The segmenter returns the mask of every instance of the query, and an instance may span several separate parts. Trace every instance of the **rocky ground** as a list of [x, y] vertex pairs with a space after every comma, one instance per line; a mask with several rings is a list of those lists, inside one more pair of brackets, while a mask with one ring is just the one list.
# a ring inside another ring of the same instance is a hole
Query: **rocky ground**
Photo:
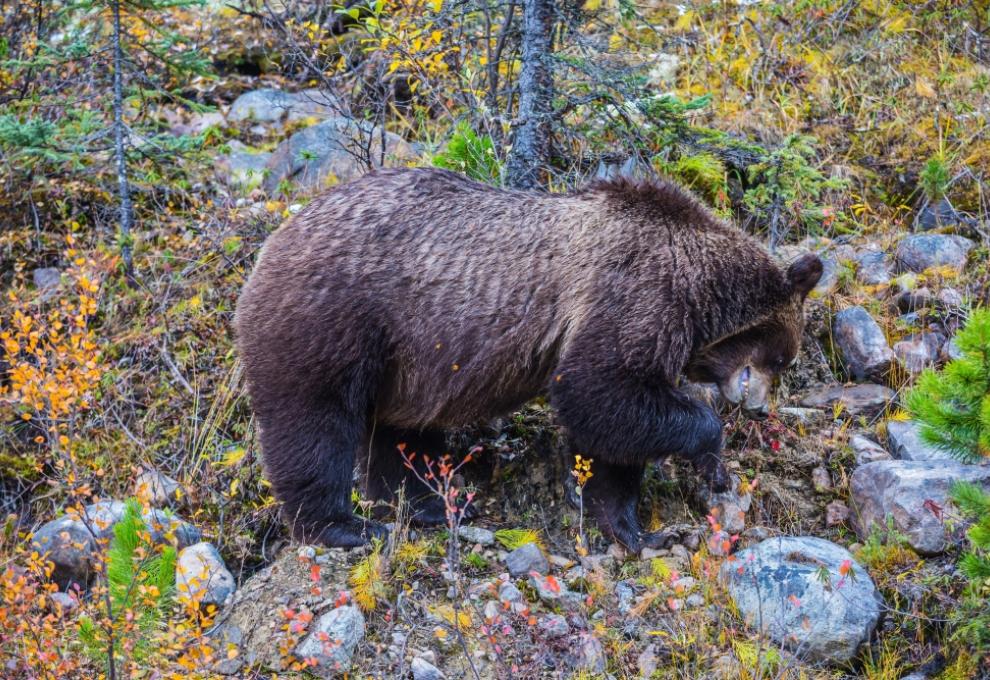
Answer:
[[[733, 77], [747, 85], [719, 96], [718, 124], [752, 138], [779, 140], [797, 129], [814, 132], [843, 153], [827, 151], [831, 175], [846, 175], [854, 160], [861, 184], [884, 181], [876, 196], [835, 199], [861, 218], [852, 229], [826, 229], [827, 237], [793, 238], [774, 253], [785, 263], [809, 251], [821, 255], [826, 272], [807, 304], [808, 325], [798, 362], [781, 380], [770, 418], [754, 422], [720, 403], [709, 385], [690, 386], [721, 410], [732, 491], [712, 496], [685, 464], [666, 460], [648, 471], [640, 512], [649, 530], [669, 529], [675, 538], [668, 548], [631, 555], [606, 541], [573, 504], [575, 480], [550, 409], [540, 400], [494, 424], [450, 435], [452, 453], [482, 448], [462, 477], [477, 493], [478, 517], [452, 530], [414, 528], [391, 508], [392, 539], [384, 545], [348, 551], [292, 544], [281, 527], [261, 470], [257, 444], [228, 333], [233, 301], [265, 236], [322, 188], [357, 177], [369, 151], [386, 165], [427, 165], [442, 143], [429, 134], [369, 133], [335, 94], [243, 65], [203, 98], [219, 105], [209, 114], [170, 102], [159, 111], [162, 136], [215, 134], [220, 138], [188, 190], [146, 199], [182, 205], [136, 226], [142, 284], [137, 292], [107, 283], [100, 312], [107, 369], [100, 382], [102, 409], [85, 438], [79, 471], [25, 463], [32, 439], [13, 426], [1, 431], [17, 456], [0, 451], [3, 473], [0, 500], [16, 517], [0, 536], [4, 578], [20, 569], [18, 549], [28, 545], [51, 560], [57, 589], [40, 609], [80, 613], [93, 604], [101, 555], [131, 496], [141, 500], [150, 543], [175, 546], [177, 599], [204, 614], [206, 648], [185, 676], [152, 671], [134, 677], [344, 677], [403, 678], [839, 678], [956, 680], [989, 676], [988, 663], [953, 642], [951, 622], [966, 580], [957, 569], [966, 526], [946, 497], [952, 481], [966, 479], [990, 488], [990, 465], [964, 465], [925, 445], [903, 407], [904, 391], [919, 372], [959, 355], [953, 338], [971, 305], [987, 305], [989, 231], [983, 213], [959, 211], [949, 200], [903, 204], [891, 187], [918, 183], [896, 163], [922, 153], [909, 141], [937, 137], [919, 113], [912, 125], [827, 118], [809, 105], [807, 126], [791, 120], [788, 102], [755, 92], [763, 82], [798, 82], [804, 90], [853, 87], [855, 70], [831, 76], [813, 59], [800, 63], [760, 51], [755, 78], [723, 75], [741, 68], [725, 54], [699, 61], [691, 50], [709, 39], [693, 28], [681, 55], [654, 55], [659, 88], [676, 85], [686, 97], [717, 91]], [[882, 61], [858, 87], [870, 91], [904, 79], [920, 110], [931, 103], [929, 77], [897, 56], [895, 74], [885, 71], [893, 47], [875, 47], [851, 27], [845, 40], [856, 60]], [[60, 300], [69, 288], [73, 258], [50, 246], [24, 269], [31, 306]], [[869, 34], [898, 46], [897, 14]], [[237, 28], [237, 47], [265, 52], [264, 39]], [[113, 491], [65, 512], [79, 488]], [[856, 135], [888, 124], [898, 143]], [[638, 171], [632, 160], [605, 169], [603, 173]], [[835, 95], [844, 102], [860, 96], [852, 89]], [[244, 26], [219, 13], [221, 25]], [[5, 606], [19, 594], [5, 589]]]
[[[589, 550], [575, 545], [582, 516], [566, 499], [574, 484], [550, 412], [539, 403], [486, 429], [455, 434], [450, 444], [455, 452], [481, 445], [483, 454], [464, 474], [480, 492], [480, 518], [460, 526], [455, 549], [447, 532], [396, 526], [388, 546], [345, 551], [287, 544], [283, 538], [268, 548], [269, 560], [234, 577], [217, 548], [176, 513], [195, 509], [195, 491], [152, 469], [136, 478], [133, 491], [153, 508], [145, 517], [157, 539], [178, 545], [178, 589], [221, 608], [210, 636], [224, 652], [211, 670], [234, 677], [260, 677], [264, 669], [303, 669], [318, 676], [414, 677], [731, 677], [799, 671], [816, 678], [859, 674], [864, 652], [885, 635], [928, 630], [933, 644], [915, 644], [896, 667], [913, 678], [932, 677], [950, 663], [936, 654], [940, 597], [928, 587], [939, 582], [948, 594], [961, 583], [954, 566], [962, 529], [945, 497], [952, 480], [966, 479], [990, 486], [990, 465], [962, 465], [921, 443], [915, 426], [899, 409], [898, 379], [954, 357], [953, 337], [971, 293], [966, 288], [968, 260], [978, 244], [970, 222], [923, 215], [915, 230], [881, 244], [866, 238], [812, 239], [777, 251], [783, 262], [812, 250], [825, 260], [825, 273], [808, 306], [809, 325], [798, 366], [784, 378], [772, 417], [756, 423], [726, 409], [726, 458], [735, 477], [733, 491], [712, 496], [675, 460], [659, 464], [649, 475], [642, 511], [650, 528], [670, 527], [679, 538], [668, 548], [630, 556], [589, 527]], [[357, 125], [320, 106], [321, 92], [264, 89], [245, 92], [224, 112], [177, 121], [176, 131], [222, 122], [244, 131], [216, 167], [245, 216], [267, 212], [266, 197], [290, 180], [305, 191], [353, 177], [357, 170], [347, 150]], [[84, 517], [65, 516], [39, 527], [32, 540], [55, 564], [54, 578], [64, 586], [87, 583], [95, 537], [106, 536], [124, 508], [118, 500], [88, 506]], [[386, 138], [392, 163], [415, 160], [418, 150], [398, 139]], [[521, 546], [498, 529], [531, 529]], [[251, 145], [282, 137], [270, 152]], [[44, 289], [50, 273], [38, 270], [34, 282]], [[696, 390], [717, 403], [710, 385]], [[370, 569], [372, 586], [354, 576]]]

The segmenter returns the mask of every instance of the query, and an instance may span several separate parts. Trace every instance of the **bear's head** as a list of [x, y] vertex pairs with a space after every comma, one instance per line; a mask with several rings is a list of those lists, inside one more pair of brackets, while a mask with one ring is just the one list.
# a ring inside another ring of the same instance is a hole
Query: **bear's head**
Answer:
[[755, 324], [704, 347], [693, 357], [686, 370], [688, 378], [695, 381], [716, 383], [725, 399], [756, 415], [766, 415], [769, 410], [769, 400], [775, 379], [780, 373], [794, 362], [799, 351], [804, 328], [803, 302], [810, 292], [817, 284], [824, 268], [818, 256], [811, 254], [801, 257], [791, 264], [786, 273], [786, 281], [789, 288], [786, 302]]

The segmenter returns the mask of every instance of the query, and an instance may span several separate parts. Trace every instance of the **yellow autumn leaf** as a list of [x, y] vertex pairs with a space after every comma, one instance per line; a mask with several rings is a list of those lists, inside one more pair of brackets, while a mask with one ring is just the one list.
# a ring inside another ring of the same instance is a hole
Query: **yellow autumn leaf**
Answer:
[[602, 3], [601, 0], [586, 0], [582, 8], [586, 11], [592, 12], [597, 10], [600, 8]]
[[684, 31], [690, 28], [696, 16], [694, 10], [687, 10], [678, 18], [674, 25], [674, 31]]
[[936, 98], [936, 93], [934, 88], [929, 81], [919, 76], [915, 81], [915, 86], [916, 92], [919, 96], [930, 99]]

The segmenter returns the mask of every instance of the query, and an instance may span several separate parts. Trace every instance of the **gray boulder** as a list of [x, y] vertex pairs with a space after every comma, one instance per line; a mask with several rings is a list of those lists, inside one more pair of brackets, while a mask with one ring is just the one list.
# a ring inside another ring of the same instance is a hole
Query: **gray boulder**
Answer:
[[954, 482], [963, 480], [979, 484], [990, 490], [990, 466], [968, 465], [948, 460], [893, 460], [870, 463], [856, 468], [850, 479], [850, 502], [853, 512], [853, 524], [860, 538], [866, 539], [875, 528], [885, 532], [889, 520], [893, 529], [906, 537], [908, 544], [920, 555], [935, 555], [944, 551], [948, 541], [942, 515], [943, 509], [948, 501], [949, 490]]
[[422, 657], [415, 657], [411, 663], [410, 669], [413, 676], [413, 680], [442, 680], [446, 677], [438, 668]]
[[178, 555], [176, 565], [176, 585], [179, 599], [197, 603], [201, 606], [213, 605], [220, 607], [236, 589], [236, 581], [226, 566], [216, 547], [210, 543], [201, 542], [182, 549]]
[[[276, 148], [266, 167], [268, 171], [262, 186], [268, 193], [274, 193], [283, 181], [291, 181], [299, 188], [307, 190], [319, 189], [332, 182], [345, 182], [363, 174], [369, 169], [365, 159], [375, 166], [382, 159], [382, 132], [356, 120], [338, 117], [329, 119], [295, 133]], [[400, 165], [417, 159], [418, 155], [412, 145], [394, 133], [385, 133], [385, 165]]]
[[459, 526], [458, 533], [459, 537], [473, 544], [479, 544], [483, 546], [490, 546], [494, 544], [495, 540], [494, 532], [485, 528], [467, 525]]
[[93, 574], [98, 549], [108, 543], [112, 536], [112, 528], [122, 517], [126, 508], [123, 502], [116, 501], [103, 501], [84, 507], [82, 515], [70, 513], [45, 524], [33, 533], [32, 547], [54, 564], [52, 579], [64, 589], [71, 583], [77, 583], [85, 588]]
[[964, 268], [969, 252], [976, 244], [972, 241], [959, 235], [933, 234], [916, 234], [902, 238], [894, 253], [899, 272], [909, 271], [919, 273], [933, 267], [948, 266], [960, 272]]
[[889, 259], [885, 253], [877, 251], [867, 251], [858, 255], [856, 259], [857, 266], [856, 271], [856, 278], [858, 282], [867, 285], [888, 285], [891, 280], [891, 269]]
[[198, 528], [182, 519], [175, 514], [158, 509], [152, 509], [142, 514], [142, 520], [150, 533], [152, 541], [156, 543], [168, 543], [181, 550], [202, 540], [202, 533]]
[[[865, 569], [856, 564], [848, 551], [833, 543], [816, 537], [781, 537], [768, 539], [737, 554], [734, 560], [723, 562], [720, 575], [736, 605], [747, 623], [793, 651], [798, 657], [817, 662], [847, 664], [855, 657], [860, 646], [869, 640], [879, 620], [881, 597]], [[855, 573], [855, 578], [844, 572], [847, 568]]]
[[954, 460], [950, 454], [927, 444], [921, 439], [919, 426], [915, 422], [890, 420], [887, 425], [888, 446], [894, 458], [911, 461], [922, 460]]
[[185, 496], [184, 490], [179, 482], [164, 474], [159, 471], [149, 468], [145, 468], [136, 476], [134, 484], [134, 495], [139, 498], [144, 498], [151, 505], [155, 506], [176, 507], [181, 504]]
[[249, 121], [265, 123], [276, 123], [287, 117], [290, 110], [297, 101], [296, 96], [280, 90], [267, 88], [247, 92], [239, 96], [232, 104], [227, 115], [228, 121], [235, 122]]
[[802, 406], [813, 408], [830, 408], [837, 404], [841, 403], [845, 411], [852, 415], [874, 415], [882, 411], [892, 402], [896, 395], [894, 391], [886, 386], [870, 383], [849, 386], [839, 385], [824, 386], [805, 395], [800, 402]]
[[340, 673], [346, 673], [351, 667], [354, 649], [365, 634], [365, 618], [357, 606], [345, 605], [334, 609], [319, 618], [306, 637], [295, 649], [295, 655], [303, 659], [314, 658], [321, 667]]
[[909, 337], [894, 344], [893, 351], [899, 362], [909, 373], [916, 374], [933, 365], [938, 358], [940, 349], [944, 341], [944, 337], [937, 333], [921, 333]]
[[888, 460], [892, 457], [890, 453], [879, 444], [872, 440], [861, 435], [854, 435], [850, 437], [849, 442], [854, 454], [857, 465], [861, 465], [879, 460]]
[[581, 632], [569, 638], [568, 650], [565, 654], [564, 659], [568, 666], [576, 670], [584, 670], [599, 674], [604, 673], [606, 668], [606, 658], [603, 645], [599, 639], [589, 632]]
[[888, 370], [895, 356], [888, 343], [884, 332], [868, 312], [862, 306], [854, 306], [841, 310], [833, 320], [833, 338], [847, 372], [858, 381], [882, 375]]
[[978, 220], [956, 209], [948, 199], [944, 198], [934, 204], [929, 203], [917, 216], [916, 221], [917, 228], [922, 231], [928, 231], [936, 229], [962, 226], [967, 228], [978, 225]]
[[44, 290], [59, 286], [61, 279], [61, 273], [59, 269], [52, 267], [46, 267], [42, 268], [37, 268], [32, 271], [32, 279], [35, 287], [39, 290]]
[[538, 546], [533, 543], [528, 543], [507, 554], [504, 561], [510, 575], [516, 578], [528, 575], [533, 571], [545, 576], [549, 570], [549, 562]]

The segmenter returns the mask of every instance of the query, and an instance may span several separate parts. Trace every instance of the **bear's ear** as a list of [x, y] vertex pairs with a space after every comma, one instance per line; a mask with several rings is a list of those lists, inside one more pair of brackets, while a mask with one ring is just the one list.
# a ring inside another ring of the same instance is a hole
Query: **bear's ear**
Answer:
[[804, 299], [818, 283], [823, 271], [823, 265], [819, 257], [813, 254], [807, 254], [800, 257], [792, 263], [788, 269], [787, 276], [793, 293]]

